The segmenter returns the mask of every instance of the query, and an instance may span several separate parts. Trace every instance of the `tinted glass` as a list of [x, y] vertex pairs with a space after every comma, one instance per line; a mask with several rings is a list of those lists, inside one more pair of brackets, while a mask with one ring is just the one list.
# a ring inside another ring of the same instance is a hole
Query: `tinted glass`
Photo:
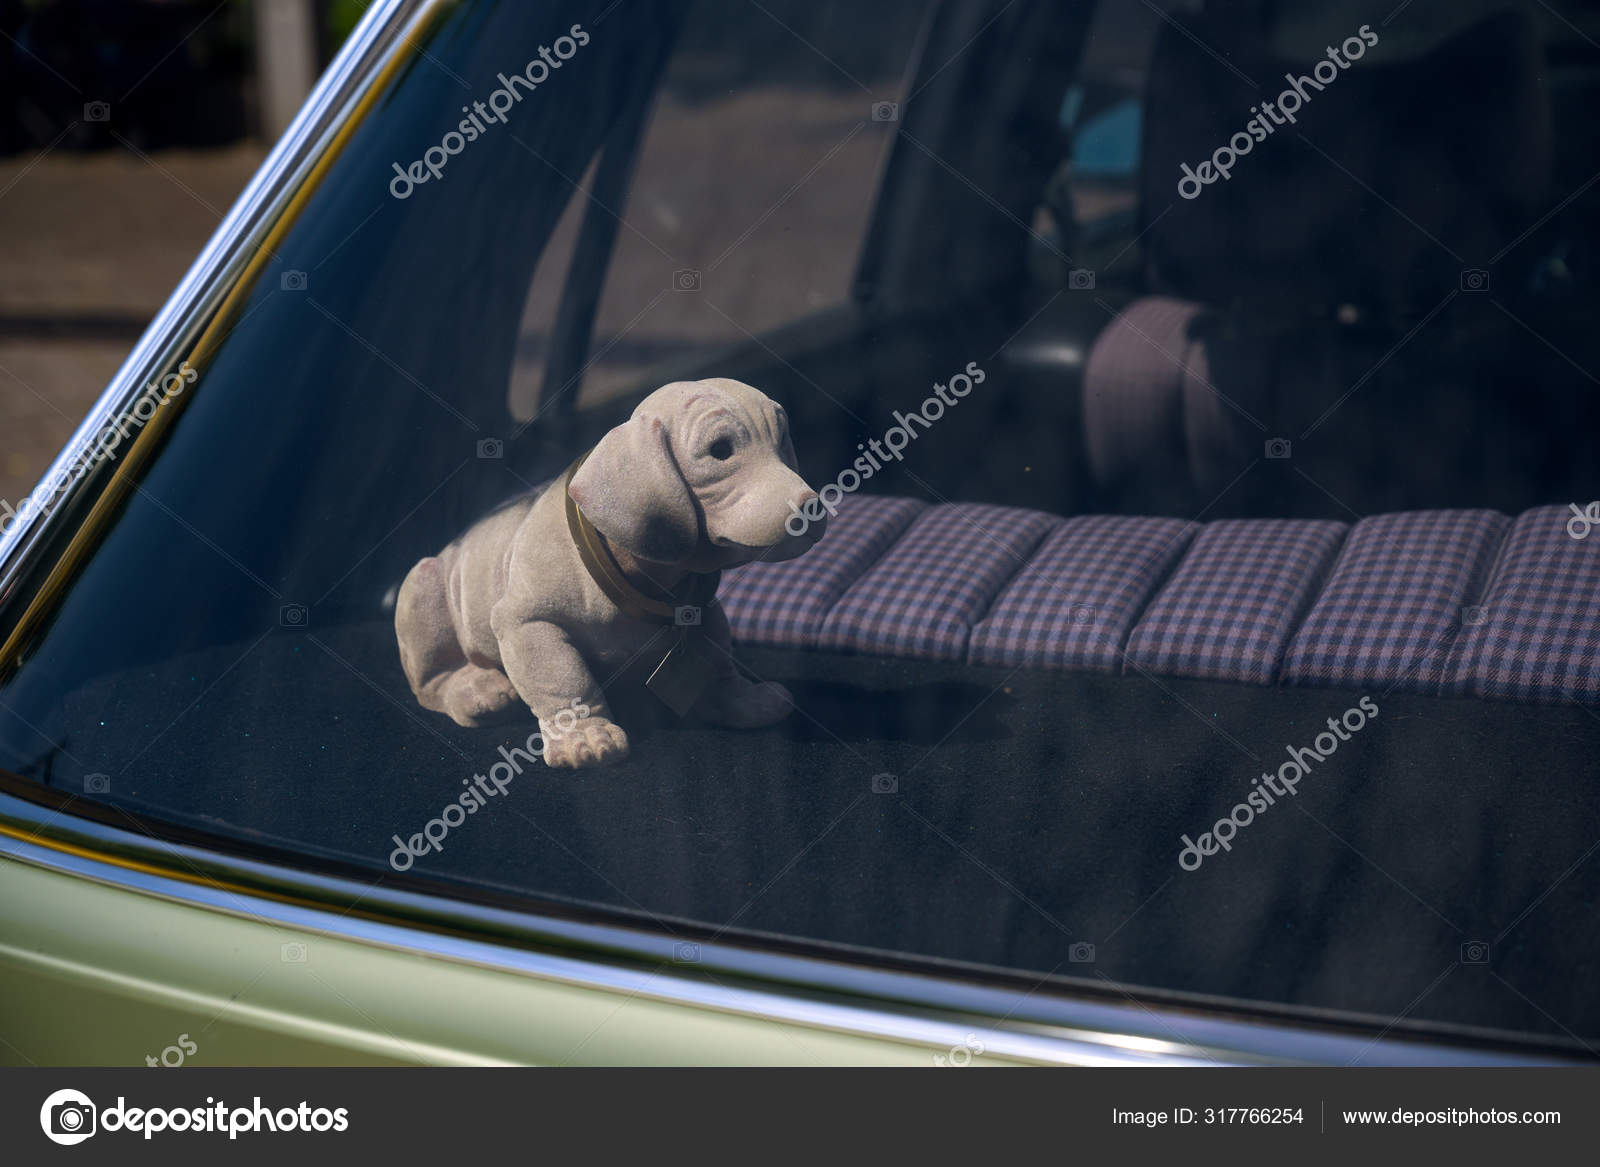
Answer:
[[[0, 700], [0, 766], [83, 799], [466, 896], [488, 889], [619, 914], [687, 935], [765, 936], [1029, 975], [1099, 992], [1203, 994], [1250, 1010], [1334, 1010], [1374, 1026], [1487, 1029], [1575, 1048], [1600, 1035], [1593, 993], [1600, 725], [1600, 488], [1594, 481], [1597, 150], [1590, 117], [1600, 80], [1600, 12], [1591, 4], [1414, 1], [1382, 15], [1350, 3], [631, 3], [450, 6], [358, 126], [179, 393], [139, 489], [89, 541], [94, 554], [24, 621], [22, 595], [3, 611], [15, 655]], [[599, 466], [582, 506], [619, 547], [749, 545], [757, 562], [724, 570], [719, 592], [742, 677], [785, 685], [794, 709], [774, 724], [736, 729], [671, 707], [696, 681], [679, 661], [663, 700], [634, 673], [716, 633], [712, 605], [669, 588], [668, 618], [612, 642], [566, 599], [541, 608], [586, 664], [630, 750], [618, 765], [555, 769], [527, 759], [536, 724], [522, 689], [562, 685], [571, 654], [490, 614], [513, 578], [535, 607], [567, 585], [609, 597], [559, 506], [526, 501], [589, 450]], [[500, 722], [466, 726], [412, 690], [395, 628], [403, 581], [429, 558], [442, 562], [433, 626], [494, 708], [500, 667], [516, 676]], [[667, 418], [622, 454], [607, 436], [664, 382], [716, 377], [750, 383], [783, 408], [751, 405], [726, 435]], [[766, 494], [788, 442], [796, 475], [821, 497]], [[769, 554], [781, 530], [818, 542], [795, 558]], [[444, 549], [488, 515], [470, 555]], [[745, 480], [745, 442], [771, 474]], [[662, 498], [688, 498], [683, 532]]]

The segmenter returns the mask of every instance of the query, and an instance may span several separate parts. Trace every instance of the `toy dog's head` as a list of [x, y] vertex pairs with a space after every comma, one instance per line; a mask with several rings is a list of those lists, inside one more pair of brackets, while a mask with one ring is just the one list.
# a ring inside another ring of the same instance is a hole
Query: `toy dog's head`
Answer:
[[823, 534], [825, 521], [812, 522], [796, 537], [785, 526], [816, 494], [799, 475], [784, 410], [755, 388], [737, 381], [718, 378], [668, 384], [643, 399], [628, 421], [606, 433], [572, 478], [568, 491], [589, 521], [609, 542], [641, 560], [706, 572], [758, 559], [771, 562], [792, 558], [809, 549]]

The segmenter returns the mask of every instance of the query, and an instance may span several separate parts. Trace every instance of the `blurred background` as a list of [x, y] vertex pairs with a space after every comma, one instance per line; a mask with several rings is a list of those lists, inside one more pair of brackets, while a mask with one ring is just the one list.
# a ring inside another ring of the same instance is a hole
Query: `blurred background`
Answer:
[[0, 0], [0, 499], [16, 500], [30, 491], [217, 225], [367, 5], [360, 0]]
[[[17, 503], [30, 492], [290, 121], [371, 0], [0, 0], [0, 499]], [[577, 398], [585, 405], [627, 388], [665, 361], [710, 352], [848, 300], [856, 259], [894, 123], [875, 120], [874, 103], [899, 98], [926, 0], [703, 2], [683, 27], [633, 175], [624, 217], [639, 228], [618, 238], [596, 322], [598, 351]], [[574, 195], [548, 247], [528, 299], [509, 395], [512, 414], [521, 421], [535, 414], [561, 289], [587, 203]], [[673, 272], [661, 246], [643, 243], [641, 231], [668, 244], [684, 266], [720, 267], [718, 285], [742, 310], [738, 324], [690, 296], [662, 297]], [[717, 180], [731, 166], [748, 172], [738, 197]], [[594, 183], [594, 165], [571, 180], [586, 190]], [[730, 230], [753, 223], [730, 247]]]

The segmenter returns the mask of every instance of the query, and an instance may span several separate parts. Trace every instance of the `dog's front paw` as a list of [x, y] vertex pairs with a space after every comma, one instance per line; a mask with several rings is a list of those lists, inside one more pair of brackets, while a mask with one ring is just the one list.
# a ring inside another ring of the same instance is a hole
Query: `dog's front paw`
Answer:
[[712, 683], [691, 711], [694, 715], [712, 724], [732, 728], [757, 728], [771, 725], [785, 718], [794, 708], [793, 698], [784, 686], [775, 682], [751, 682], [738, 674]]
[[603, 717], [585, 717], [564, 728], [540, 718], [540, 732], [544, 739], [544, 761], [551, 767], [574, 768], [611, 765], [625, 760], [629, 753], [628, 737], [621, 727]]

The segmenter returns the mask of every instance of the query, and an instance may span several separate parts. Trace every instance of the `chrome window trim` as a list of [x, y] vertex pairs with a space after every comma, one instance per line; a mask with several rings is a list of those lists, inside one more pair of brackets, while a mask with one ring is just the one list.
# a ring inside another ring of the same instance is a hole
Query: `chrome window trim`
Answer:
[[[272, 863], [122, 829], [0, 792], [0, 856], [206, 910], [225, 912], [290, 928], [452, 961], [672, 1003], [945, 1050], [974, 1034], [994, 1056], [1045, 1064], [1088, 1066], [1294, 1065], [1562, 1065], [1562, 1056], [1495, 1046], [1486, 1032], [1481, 1045], [1364, 1034], [1330, 1017], [1328, 1026], [1243, 1018], [1131, 998], [1126, 1003], [1073, 995], [1054, 984], [1015, 989], [962, 978], [959, 965], [948, 976], [873, 967], [865, 963], [762, 949], [759, 938], [713, 939], [484, 904]], [[687, 938], [699, 945], [693, 965], [675, 960], [675, 947]]]
[[943, 1050], [978, 1041], [987, 1055], [1008, 1060], [1067, 1065], [1201, 1064], [1171, 1043], [1148, 1042], [1142, 1052], [1131, 1038], [1126, 1044], [1078, 1041], [985, 1025], [984, 1019], [930, 1016], [778, 994], [709, 977], [696, 979], [644, 968], [634, 968], [420, 931], [252, 897], [247, 910], [239, 893], [175, 881], [103, 864], [10, 839], [0, 840], [0, 854], [68, 874], [210, 910], [226, 912], [294, 930], [296, 934], [313, 933], [598, 990], [742, 1016]]
[[[135, 403], [150, 380], [173, 365], [189, 350], [245, 271], [274, 224], [329, 147], [348, 114], [376, 80], [380, 65], [423, 15], [446, 0], [377, 0], [367, 11], [296, 116], [81, 423], [30, 493], [71, 467], [80, 451]], [[68, 528], [83, 516], [110, 478], [105, 466], [68, 485], [48, 512], [33, 508], [0, 537], [0, 609], [20, 603], [14, 592], [35, 551], [56, 532]]]

